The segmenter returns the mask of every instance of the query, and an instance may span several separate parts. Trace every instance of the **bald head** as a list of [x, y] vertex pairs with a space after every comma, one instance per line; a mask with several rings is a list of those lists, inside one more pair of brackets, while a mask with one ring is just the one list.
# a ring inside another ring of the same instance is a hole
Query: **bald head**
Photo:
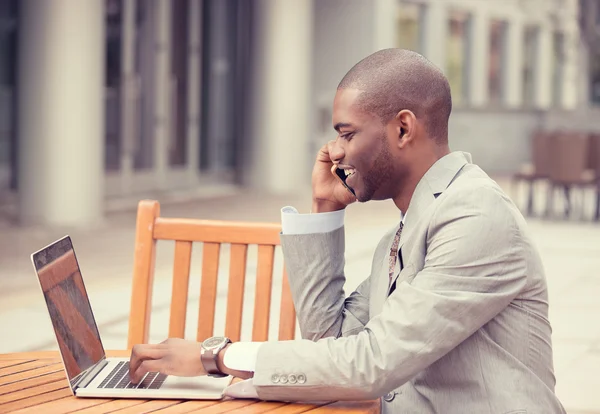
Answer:
[[448, 121], [452, 107], [451, 93], [449, 84], [443, 73], [434, 65], [420, 54], [405, 49], [384, 49], [365, 58], [356, 64], [345, 76], [339, 84], [338, 89], [356, 89], [362, 91], [358, 101], [359, 107], [367, 112], [377, 115], [385, 123], [389, 122], [400, 110], [409, 110], [413, 112], [418, 120], [423, 122], [430, 137], [440, 144], [447, 144], [448, 136]]

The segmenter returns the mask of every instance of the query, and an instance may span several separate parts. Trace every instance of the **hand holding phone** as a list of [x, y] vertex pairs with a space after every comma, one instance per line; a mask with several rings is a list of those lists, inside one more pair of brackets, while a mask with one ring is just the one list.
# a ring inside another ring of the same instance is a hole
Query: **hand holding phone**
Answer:
[[320, 148], [317, 155], [313, 169], [312, 176], [312, 193], [313, 201], [312, 210], [314, 213], [335, 211], [343, 209], [350, 204], [357, 201], [356, 197], [353, 192], [345, 183], [345, 175], [343, 170], [338, 170], [330, 155], [335, 141], [331, 141]]

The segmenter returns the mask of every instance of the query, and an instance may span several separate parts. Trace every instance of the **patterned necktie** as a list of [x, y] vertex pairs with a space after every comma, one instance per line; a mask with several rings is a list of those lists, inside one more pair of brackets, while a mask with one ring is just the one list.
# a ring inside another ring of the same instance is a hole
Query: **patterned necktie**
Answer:
[[392, 279], [397, 259], [398, 255], [398, 247], [403, 227], [403, 222], [401, 222], [399, 228], [396, 233], [392, 245], [390, 252], [389, 263], [389, 280], [388, 289], [391, 287]]

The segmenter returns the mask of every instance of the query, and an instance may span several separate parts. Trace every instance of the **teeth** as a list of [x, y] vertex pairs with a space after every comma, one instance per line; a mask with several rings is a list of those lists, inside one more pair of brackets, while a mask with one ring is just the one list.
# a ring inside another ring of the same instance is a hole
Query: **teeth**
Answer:
[[347, 169], [345, 170], [344, 171], [346, 176], [348, 176], [352, 175], [355, 171], [354, 169]]

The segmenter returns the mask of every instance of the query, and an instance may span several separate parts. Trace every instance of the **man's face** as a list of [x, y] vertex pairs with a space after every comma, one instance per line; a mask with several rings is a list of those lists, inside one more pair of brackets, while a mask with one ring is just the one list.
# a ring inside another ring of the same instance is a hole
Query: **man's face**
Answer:
[[356, 104], [360, 91], [353, 89], [342, 89], [337, 91], [333, 107], [333, 125], [338, 134], [334, 148], [330, 155], [332, 159], [339, 167], [349, 173], [346, 177], [346, 184], [354, 190], [357, 200], [364, 203], [372, 199], [379, 200], [391, 197], [389, 191], [391, 178], [394, 174], [394, 164], [389, 142], [387, 138], [386, 126], [376, 115], [365, 112]]

